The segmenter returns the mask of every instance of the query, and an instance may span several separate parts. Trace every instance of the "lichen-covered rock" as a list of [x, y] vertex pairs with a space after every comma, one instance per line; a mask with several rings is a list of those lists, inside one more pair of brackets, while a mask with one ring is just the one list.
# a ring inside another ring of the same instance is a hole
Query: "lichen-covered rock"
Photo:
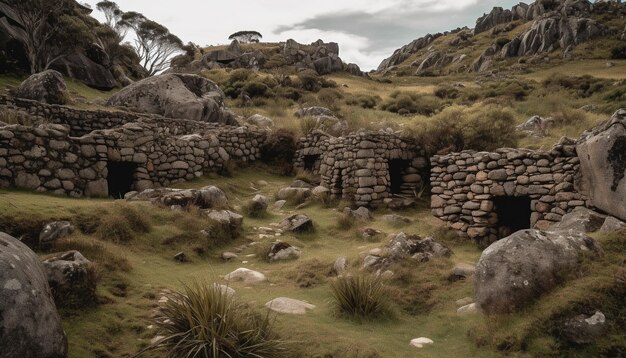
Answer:
[[37, 255], [16, 239], [4, 233], [0, 233], [0, 344], [2, 357], [27, 357], [60, 358], [67, 356], [67, 340], [44, 271]]
[[313, 222], [307, 215], [303, 214], [295, 214], [288, 217], [281, 222], [280, 225], [283, 230], [289, 231], [297, 233], [309, 232], [309, 231], [313, 230]]
[[243, 223], [243, 216], [234, 212], [227, 210], [207, 210], [205, 214], [212, 224], [211, 231], [216, 232], [219, 237], [225, 236], [231, 238], [235, 238], [239, 236], [240, 229]]
[[476, 279], [475, 283], [476, 301], [480, 308], [488, 314], [513, 312], [523, 308], [554, 288], [562, 281], [564, 274], [576, 270], [579, 264], [580, 255], [584, 253], [595, 255], [601, 255], [601, 249], [595, 241], [583, 233], [570, 231], [546, 232], [535, 230], [522, 230], [496, 242], [483, 251], [476, 268]]
[[253, 217], [257, 217], [261, 216], [266, 213], [269, 205], [269, 198], [259, 194], [257, 194], [248, 204], [248, 215]]
[[97, 302], [96, 293], [96, 288], [97, 284], [96, 277], [92, 264], [79, 251], [70, 251], [64, 253], [58, 254], [43, 261], [43, 265], [47, 276], [48, 281], [56, 303], [58, 307], [79, 308], [93, 305]]
[[276, 261], [298, 259], [301, 254], [301, 250], [297, 247], [291, 245], [285, 242], [275, 242], [270, 248], [268, 255], [268, 259], [271, 261]]
[[111, 106], [120, 106], [136, 112], [157, 114], [172, 118], [177, 118], [209, 122], [216, 122], [233, 125], [238, 125], [225, 113], [224, 100], [224, 95], [220, 88], [213, 82], [200, 76], [188, 74], [164, 74], [151, 77], [137, 82], [123, 89], [110, 98], [107, 104]]
[[306, 314], [307, 310], [311, 310], [316, 308], [316, 306], [303, 301], [285, 297], [280, 297], [272, 300], [266, 303], [265, 306], [270, 309], [276, 312], [287, 314], [292, 314], [299, 315]]
[[580, 345], [590, 343], [604, 335], [608, 328], [608, 323], [604, 314], [600, 311], [596, 311], [594, 315], [587, 315], [583, 314], [564, 320], [563, 324], [559, 327], [560, 337], [569, 342]]
[[49, 70], [34, 74], [21, 83], [15, 93], [17, 97], [34, 100], [49, 104], [65, 104], [68, 96], [66, 84], [61, 73], [53, 70]]
[[607, 216], [586, 208], [584, 207], [577, 207], [571, 212], [564, 215], [561, 220], [550, 227], [551, 232], [552, 231], [566, 230], [564, 231], [572, 230], [573, 232], [590, 233], [598, 231], [603, 225], [607, 217]]
[[582, 177], [580, 184], [580, 190], [588, 196], [594, 206], [622, 220], [626, 220], [626, 182], [624, 178], [626, 174], [626, 109], [620, 109], [612, 117], [609, 122], [584, 133], [579, 140], [576, 148], [580, 162]]
[[71, 223], [67, 221], [57, 221], [46, 224], [40, 234], [39, 239], [39, 243], [47, 243], [64, 238], [72, 234], [75, 229]]

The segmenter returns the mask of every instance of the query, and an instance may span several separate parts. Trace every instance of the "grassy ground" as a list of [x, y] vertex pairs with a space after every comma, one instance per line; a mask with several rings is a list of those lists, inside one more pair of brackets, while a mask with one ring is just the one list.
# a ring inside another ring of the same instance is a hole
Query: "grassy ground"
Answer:
[[[101, 239], [97, 233], [90, 235], [78, 233], [54, 247], [50, 251], [76, 248], [103, 266], [101, 283], [98, 292], [102, 302], [98, 307], [86, 310], [62, 312], [70, 346], [70, 357], [106, 356], [115, 357], [128, 356], [147, 344], [155, 333], [149, 328], [151, 316], [163, 289], [177, 289], [194, 279], [226, 283], [220, 277], [241, 266], [264, 272], [270, 281], [250, 287], [236, 282], [231, 285], [242, 299], [262, 310], [265, 302], [280, 296], [306, 300], [316, 305], [317, 309], [301, 317], [278, 315], [276, 319], [277, 328], [287, 340], [296, 342], [295, 347], [306, 347], [293, 356], [322, 357], [330, 353], [333, 357], [482, 356], [496, 356], [487, 350], [478, 350], [465, 335], [473, 320], [456, 317], [454, 301], [472, 294], [471, 282], [448, 283], [446, 276], [456, 262], [475, 262], [481, 251], [472, 245], [447, 241], [456, 253], [452, 258], [418, 265], [410, 269], [417, 272], [416, 281], [431, 282], [440, 288], [431, 293], [432, 310], [415, 315], [403, 314], [396, 320], [359, 323], [337, 317], [332, 307], [326, 274], [338, 256], [346, 256], [355, 270], [364, 253], [383, 244], [385, 239], [373, 242], [365, 241], [357, 236], [357, 227], [345, 231], [337, 228], [337, 209], [314, 205], [301, 210], [315, 221], [316, 233], [299, 236], [287, 235], [280, 238], [302, 248], [303, 254], [298, 261], [270, 264], [253, 256], [258, 250], [253, 246], [246, 247], [235, 262], [223, 262], [218, 258], [221, 251], [232, 250], [246, 243], [268, 241], [259, 239], [254, 228], [278, 222], [292, 211], [274, 212], [264, 219], [245, 218], [245, 233], [243, 237], [217, 248], [211, 247], [205, 255], [199, 257], [192, 249], [205, 244], [200, 241], [179, 239], [198, 225], [193, 214], [179, 214], [140, 203], [131, 204], [149, 221], [151, 229], [146, 233], [137, 233], [128, 243], [116, 243]], [[126, 207], [123, 203], [106, 200], [72, 199], [15, 191], [1, 191], [0, 196], [0, 222], [27, 220], [74, 219], [79, 215], [97, 214], [105, 218]], [[209, 184], [221, 186], [228, 192], [232, 205], [240, 206], [257, 192], [272, 196], [276, 189], [290, 182], [290, 178], [261, 174], [257, 168], [240, 171], [234, 178], [205, 178], [196, 182], [186, 183], [184, 187], [195, 187]], [[425, 235], [434, 233], [439, 225], [426, 208], [403, 213], [416, 220], [404, 228], [394, 228], [377, 219], [370, 226], [388, 233], [403, 231]], [[298, 273], [311, 269], [321, 282], [309, 288], [298, 288]], [[418, 351], [408, 345], [409, 340], [422, 336], [429, 337], [436, 342], [434, 346]], [[182, 249], [191, 257], [191, 263], [178, 264], [171, 257]], [[265, 180], [270, 184], [256, 191], [258, 179]]]

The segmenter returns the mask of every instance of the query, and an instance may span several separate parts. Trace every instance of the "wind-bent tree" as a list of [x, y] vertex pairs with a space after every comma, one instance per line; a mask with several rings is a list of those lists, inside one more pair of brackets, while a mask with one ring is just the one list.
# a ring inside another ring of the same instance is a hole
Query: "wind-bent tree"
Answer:
[[[64, 56], [70, 51], [81, 47], [92, 38], [88, 28], [85, 23], [76, 18], [69, 15], [73, 12], [74, 3], [63, 0], [2, 0], [0, 4], [0, 11], [7, 16], [0, 19], [0, 28], [7, 32], [11, 37], [22, 43], [29, 61], [31, 73], [36, 73], [48, 69], [51, 64]], [[7, 17], [13, 21], [9, 21]]]
[[229, 40], [235, 40], [235, 39], [242, 43], [249, 43], [254, 42], [258, 43], [262, 38], [262, 34], [256, 31], [239, 31], [234, 33], [229, 36]]
[[122, 40], [126, 35], [126, 29], [121, 25], [122, 17], [124, 13], [115, 2], [106, 0], [105, 1], [101, 1], [96, 4], [96, 8], [103, 13], [105, 17], [106, 25], [117, 32]]
[[166, 27], [153, 21], [148, 19], [140, 13], [132, 12], [127, 12], [122, 15], [120, 25], [131, 29], [135, 32], [136, 36], [134, 43], [134, 48], [149, 76], [159, 73], [168, 67], [171, 60], [174, 55], [181, 51], [183, 44], [181, 40], [170, 32]]

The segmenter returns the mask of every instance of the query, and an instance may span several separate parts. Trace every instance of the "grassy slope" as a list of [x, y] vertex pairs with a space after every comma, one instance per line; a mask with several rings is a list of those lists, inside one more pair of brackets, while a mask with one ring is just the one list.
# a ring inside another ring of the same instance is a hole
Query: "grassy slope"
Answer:
[[[83, 312], [63, 311], [65, 326], [69, 337], [71, 357], [100, 356], [124, 356], [135, 351], [150, 340], [155, 333], [147, 328], [150, 324], [149, 318], [163, 288], [179, 288], [182, 283], [194, 279], [223, 282], [220, 277], [239, 267], [246, 267], [264, 272], [269, 277], [269, 283], [248, 287], [238, 283], [231, 284], [241, 298], [260, 308], [272, 298], [283, 296], [307, 300], [319, 307], [303, 317], [277, 316], [277, 326], [287, 339], [305, 343], [307, 356], [322, 356], [329, 353], [339, 357], [361, 356], [406, 357], [417, 353], [408, 344], [410, 339], [421, 336], [432, 338], [436, 345], [421, 351], [427, 356], [493, 356], [487, 350], [478, 351], [464, 335], [473, 320], [456, 318], [454, 300], [471, 295], [472, 286], [470, 282], [447, 283], [444, 276], [456, 262], [475, 262], [480, 252], [474, 245], [451, 243], [456, 255], [450, 260], [434, 263], [419, 264], [417, 268], [426, 279], [442, 285], [446, 289], [437, 291], [433, 298], [437, 303], [431, 314], [405, 315], [395, 321], [357, 323], [336, 317], [331, 306], [329, 288], [324, 284], [309, 288], [298, 288], [294, 280], [299, 270], [316, 260], [329, 268], [337, 256], [345, 255], [354, 266], [363, 253], [383, 242], [366, 242], [356, 237], [356, 229], [341, 231], [336, 228], [337, 211], [313, 206], [300, 210], [311, 216], [316, 224], [316, 233], [298, 237], [287, 235], [281, 239], [301, 247], [304, 253], [299, 261], [272, 264], [245, 256], [256, 252], [253, 246], [240, 253], [240, 261], [225, 263], [217, 258], [221, 250], [232, 250], [248, 240], [258, 241], [253, 227], [280, 221], [289, 212], [275, 213], [265, 219], [245, 219], [246, 236], [203, 257], [193, 254], [190, 249], [198, 243], [163, 245], [163, 240], [182, 231], [174, 221], [181, 219], [168, 211], [151, 207], [142, 209], [153, 223], [152, 232], [137, 236], [129, 245], [104, 242], [95, 237], [77, 233], [62, 245], [63, 249], [77, 248], [89, 252], [90, 243], [102, 243], [107, 254], [99, 256], [93, 250], [91, 257], [94, 261], [124, 259], [133, 267], [130, 271], [104, 271], [99, 293], [106, 303]], [[1, 191], [0, 196], [1, 221], [22, 219], [26, 217], [70, 218], [76, 214], [111, 208], [118, 204], [108, 200], [69, 199], [15, 191]], [[255, 193], [249, 185], [260, 179], [266, 180], [271, 184], [259, 191], [270, 196], [279, 187], [289, 182], [289, 178], [267, 176], [254, 168], [237, 174], [234, 178], [204, 179], [184, 186], [218, 185], [228, 190], [232, 204], [243, 203]], [[406, 213], [416, 219], [414, 224], [401, 229], [392, 228], [378, 220], [370, 225], [390, 233], [402, 231], [430, 235], [439, 224], [425, 209]], [[186, 250], [193, 262], [186, 264], [176, 264], [171, 257], [180, 250]], [[120, 297], [120, 290], [125, 291], [125, 297]], [[250, 261], [244, 265], [241, 260]]]

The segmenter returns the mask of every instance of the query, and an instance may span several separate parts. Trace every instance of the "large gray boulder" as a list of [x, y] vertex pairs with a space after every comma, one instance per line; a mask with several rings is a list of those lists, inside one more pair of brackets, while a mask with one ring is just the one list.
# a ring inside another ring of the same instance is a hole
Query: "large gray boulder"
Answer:
[[490, 314], [499, 313], [507, 313], [516, 311], [528, 305], [557, 286], [568, 272], [572, 272], [578, 267], [580, 256], [584, 253], [595, 255], [601, 255], [601, 250], [595, 241], [583, 233], [571, 231], [545, 232], [537, 230], [521, 230], [508, 237], [496, 242], [483, 251], [476, 268], [475, 294], [477, 303], [483, 311]]
[[478, 34], [487, 31], [494, 27], [498, 25], [507, 23], [513, 21], [513, 14], [511, 10], [505, 10], [501, 7], [494, 7], [490, 13], [484, 15], [477, 20], [475, 28], [473, 33]]
[[210, 122], [216, 122], [233, 125], [237, 125], [236, 120], [229, 114], [224, 106], [224, 95], [220, 88], [213, 82], [201, 76], [189, 74], [164, 74], [151, 77], [137, 82], [125, 88], [110, 98], [107, 104], [111, 106], [119, 106], [135, 112], [156, 114], [171, 118], [176, 118]]
[[37, 255], [21, 242], [5, 233], [0, 233], [0, 348], [0, 357], [27, 357], [58, 358], [67, 357], [67, 340], [44, 271]]
[[620, 109], [612, 117], [609, 122], [584, 133], [579, 140], [576, 148], [580, 162], [582, 177], [579, 184], [579, 190], [586, 194], [594, 206], [622, 220], [626, 220], [626, 182], [624, 178], [626, 174], [626, 109]]
[[111, 71], [101, 64], [95, 62], [84, 54], [80, 53], [76, 53], [72, 54], [69, 54], [59, 59], [52, 64], [50, 67], [64, 74], [68, 77], [76, 79], [90, 87], [105, 91], [108, 91], [114, 88], [118, 85]]
[[52, 70], [48, 70], [32, 75], [22, 82], [15, 92], [16, 97], [34, 100], [44, 103], [51, 104], [65, 104], [67, 101], [67, 88], [63, 76], [59, 72]]

